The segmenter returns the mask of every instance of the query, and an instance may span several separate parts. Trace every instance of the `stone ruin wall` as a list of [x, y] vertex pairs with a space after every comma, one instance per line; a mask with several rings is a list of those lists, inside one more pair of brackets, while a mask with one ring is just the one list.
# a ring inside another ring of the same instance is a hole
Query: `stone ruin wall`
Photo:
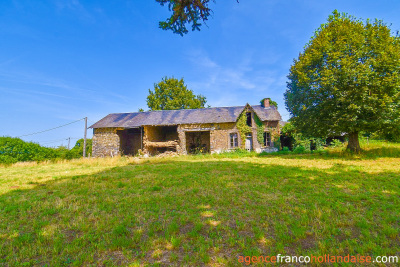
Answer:
[[[236, 127], [236, 123], [218, 123], [213, 124], [209, 123], [210, 124], [188, 124], [178, 125], [177, 130], [177, 135], [179, 139], [179, 145], [176, 147], [179, 154], [187, 154], [186, 141], [186, 131], [195, 131], [197, 130], [210, 131], [210, 153], [219, 153], [231, 150], [229, 137], [231, 133], [238, 133], [239, 148], [242, 142], [240, 134]], [[120, 154], [120, 138], [116, 130], [124, 130], [117, 128], [99, 128], [94, 129], [93, 142], [93, 156], [96, 157], [115, 156]], [[269, 121], [264, 123], [265, 132], [266, 131], [271, 133], [271, 141], [273, 141], [274, 137], [280, 134], [279, 123], [278, 121]], [[156, 140], [160, 138], [159, 133], [151, 130], [145, 126], [144, 129], [144, 133], [143, 137], [144, 141], [149, 140]], [[256, 151], [263, 150], [263, 144], [259, 144], [257, 138], [257, 132], [256, 127], [252, 127], [253, 147]]]
[[218, 153], [230, 150], [229, 143], [229, 134], [234, 132], [238, 132], [236, 128], [236, 123], [208, 123], [206, 124], [186, 124], [178, 126], [178, 134], [180, 141], [180, 154], [187, 154], [187, 150], [186, 145], [187, 142], [186, 137], [186, 131], [192, 132], [197, 130], [200, 131], [210, 131], [210, 153]]
[[268, 122], [264, 122], [264, 126], [265, 130], [266, 131], [271, 133], [271, 142], [273, 143], [274, 138], [277, 137], [279, 138], [280, 134], [280, 128], [279, 121], [266, 121]]
[[279, 121], [265, 121], [267, 122], [263, 122], [265, 132], [269, 132], [271, 136], [271, 146], [269, 147], [267, 147], [262, 144], [261, 145], [259, 149], [255, 149], [257, 153], [262, 152], [274, 152], [278, 151], [278, 149], [274, 147], [274, 140], [280, 136], [280, 130]]
[[216, 124], [216, 126], [215, 130], [211, 131], [210, 137], [211, 147], [211, 153], [220, 153], [222, 152], [231, 150], [230, 145], [230, 133], [237, 133], [238, 135], [238, 139], [240, 139], [239, 135], [240, 135], [236, 127], [236, 123], [222, 123], [220, 124]]
[[93, 142], [92, 151], [93, 157], [105, 157], [110, 156], [112, 157], [120, 154], [120, 138], [117, 132], [118, 128], [95, 128], [92, 141]]

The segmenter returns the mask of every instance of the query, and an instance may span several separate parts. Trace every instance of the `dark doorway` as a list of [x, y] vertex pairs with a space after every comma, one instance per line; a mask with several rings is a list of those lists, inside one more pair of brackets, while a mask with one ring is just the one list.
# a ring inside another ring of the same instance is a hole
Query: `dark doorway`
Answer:
[[117, 133], [119, 135], [120, 141], [120, 151], [122, 155], [134, 155], [138, 153], [138, 150], [142, 148], [142, 137], [141, 128], [131, 128], [133, 129], [118, 130]]
[[287, 147], [288, 149], [292, 151], [293, 150], [293, 146], [295, 141], [293, 137], [291, 135], [287, 134], [283, 135], [281, 135], [280, 138], [281, 148]]
[[187, 153], [193, 154], [200, 153], [209, 153], [210, 151], [210, 131], [192, 131], [194, 132], [189, 131], [191, 132], [186, 132], [186, 145]]

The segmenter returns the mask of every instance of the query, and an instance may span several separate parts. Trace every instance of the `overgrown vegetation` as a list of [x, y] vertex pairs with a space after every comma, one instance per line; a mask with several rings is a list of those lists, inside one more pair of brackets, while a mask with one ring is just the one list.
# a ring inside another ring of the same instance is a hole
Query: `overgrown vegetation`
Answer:
[[255, 112], [254, 115], [254, 119], [257, 129], [257, 141], [261, 144], [263, 145], [264, 143], [264, 130], [265, 132], [264, 126], [262, 122], [259, 118]]
[[243, 111], [239, 116], [237, 122], [236, 121], [236, 126], [239, 132], [241, 139], [241, 148], [244, 149], [245, 147], [245, 145], [246, 135], [252, 132], [252, 131], [251, 127], [247, 125], [247, 122], [246, 111]]
[[387, 131], [381, 130], [371, 134], [366, 134], [368, 137], [369, 138], [376, 140], [384, 140], [392, 142], [400, 142], [400, 127], [397, 129], [392, 129], [391, 131]]
[[[236, 123], [236, 126], [239, 132], [242, 141], [241, 142], [241, 149], [245, 149], [245, 145], [246, 135], [252, 133], [252, 129], [251, 127], [247, 125], [247, 111], [245, 110], [240, 114]], [[256, 126], [257, 132], [257, 141], [261, 144], [265, 143], [264, 142], [264, 134], [265, 128], [262, 122], [258, 117], [256, 113], [253, 112], [254, 116], [254, 121]]]
[[[289, 150], [298, 153], [308, 153], [312, 150], [317, 152], [321, 152], [324, 147], [328, 146], [334, 148], [344, 148], [345, 144], [345, 136], [334, 137], [332, 141], [322, 138], [308, 137], [299, 132], [292, 123], [288, 122], [281, 129], [281, 135], [285, 142], [278, 148], [283, 151], [289, 153]], [[360, 142], [367, 143], [374, 143], [382, 141], [396, 142], [398, 140], [395, 135], [391, 132], [382, 131], [378, 131], [374, 133], [369, 133], [361, 132], [360, 137]], [[287, 145], [288, 139], [291, 145]]]
[[[83, 149], [83, 139], [79, 139], [74, 147], [70, 151], [65, 147], [52, 148], [40, 146], [39, 144], [31, 142], [26, 142], [18, 138], [6, 137], [0, 137], [0, 163], [5, 164], [10, 164], [18, 162], [31, 161], [36, 161], [38, 162], [47, 160], [68, 159], [78, 158], [82, 157]], [[88, 156], [91, 152], [92, 148], [92, 139], [87, 139], [86, 151]]]
[[303, 135], [302, 133], [298, 132], [292, 123], [288, 122], [282, 127], [281, 132], [283, 141], [281, 149], [288, 151], [290, 150], [296, 153], [308, 153], [312, 151], [322, 151], [326, 143], [325, 139], [321, 138], [309, 137]]
[[0, 167], [0, 265], [11, 266], [159, 266], [238, 266], [238, 256], [280, 255], [366, 255], [374, 257], [380, 255], [400, 255], [398, 248], [400, 241], [400, 179], [400, 144], [375, 142], [361, 143], [363, 154], [351, 154], [340, 148], [330, 148], [323, 154], [284, 155], [274, 154], [263, 156], [239, 150], [230, 154], [185, 156], [170, 158], [137, 159], [133, 158], [81, 159], [52, 163], [18, 163], [9, 167]]

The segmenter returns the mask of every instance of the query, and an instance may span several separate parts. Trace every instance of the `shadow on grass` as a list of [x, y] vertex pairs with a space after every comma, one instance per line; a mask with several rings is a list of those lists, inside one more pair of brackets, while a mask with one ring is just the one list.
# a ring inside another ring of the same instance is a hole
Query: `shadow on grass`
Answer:
[[322, 170], [221, 160], [193, 161], [195, 162], [166, 160], [158, 164], [146, 163], [114, 168], [91, 175], [75, 176], [64, 176], [29, 190], [16, 190], [0, 195], [0, 265], [48, 265], [52, 266], [111, 265], [126, 265], [131, 263], [198, 266], [212, 264], [238, 265], [238, 256], [278, 255], [320, 255], [327, 254], [398, 255], [400, 221], [399, 172], [388, 172], [371, 175], [358, 168], [338, 166]]
[[[301, 153], [296, 153], [292, 151], [283, 151], [267, 153], [262, 153], [250, 152], [243, 150], [229, 152], [217, 154], [206, 154], [192, 155], [192, 157], [199, 159], [216, 159], [233, 158], [254, 157], [267, 158], [269, 157], [287, 159], [309, 159], [313, 160], [318, 159], [326, 160], [337, 159], [349, 161], [368, 159], [391, 158], [400, 158], [400, 144], [392, 143], [387, 144], [383, 143], [377, 143], [379, 144], [363, 145], [363, 151], [360, 153], [353, 153], [345, 148], [325, 148], [324, 150]], [[379, 146], [374, 148], [373, 146]]]
[[333, 151], [327, 149], [323, 151], [315, 151], [308, 153], [301, 154], [297, 154], [292, 152], [278, 152], [266, 154], [258, 154], [257, 157], [277, 157], [291, 159], [323, 159], [328, 160], [332, 159], [349, 160], [375, 159], [384, 158], [400, 158], [400, 147], [379, 147], [381, 148], [376, 148], [364, 150], [360, 153], [353, 153], [345, 149]]

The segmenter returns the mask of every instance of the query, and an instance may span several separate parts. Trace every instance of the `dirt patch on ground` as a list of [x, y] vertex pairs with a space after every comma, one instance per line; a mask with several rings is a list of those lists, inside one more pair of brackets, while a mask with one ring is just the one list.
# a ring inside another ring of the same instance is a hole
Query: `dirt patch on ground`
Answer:
[[306, 235], [306, 237], [298, 241], [301, 246], [303, 250], [309, 250], [315, 248], [316, 244], [316, 239], [314, 235], [312, 234], [308, 234], [310, 235]]
[[176, 152], [170, 151], [166, 151], [166, 152], [159, 154], [153, 157], [159, 158], [172, 157], [174, 157], [180, 155]]

